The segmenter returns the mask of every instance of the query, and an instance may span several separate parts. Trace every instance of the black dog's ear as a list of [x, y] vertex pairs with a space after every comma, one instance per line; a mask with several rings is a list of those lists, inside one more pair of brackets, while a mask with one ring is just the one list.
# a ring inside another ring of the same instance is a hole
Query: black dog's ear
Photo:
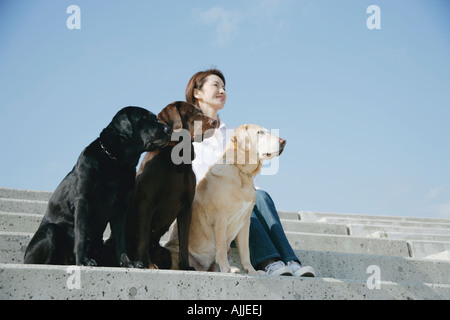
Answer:
[[119, 111], [113, 119], [112, 122], [114, 128], [118, 131], [119, 135], [127, 139], [131, 139], [133, 134], [133, 130], [132, 125], [125, 109], [124, 109], [120, 111]]
[[165, 107], [158, 115], [159, 120], [172, 128], [174, 132], [182, 129], [183, 125], [180, 113], [178, 109], [178, 104], [177, 102], [173, 102]]

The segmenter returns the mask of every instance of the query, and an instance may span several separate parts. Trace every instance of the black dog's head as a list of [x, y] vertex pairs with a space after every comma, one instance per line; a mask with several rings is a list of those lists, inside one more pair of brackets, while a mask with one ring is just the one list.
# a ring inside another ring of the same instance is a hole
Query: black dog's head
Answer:
[[151, 151], [165, 147], [170, 142], [170, 138], [172, 133], [172, 129], [163, 123], [159, 122], [155, 114], [145, 109], [138, 107], [129, 106], [122, 109], [114, 116], [109, 126], [108, 127], [113, 129], [120, 138], [121, 141], [127, 144], [134, 145], [142, 145], [142, 151]]
[[173, 131], [177, 131], [183, 129], [188, 130], [192, 141], [201, 141], [205, 138], [208, 138], [214, 134], [214, 129], [217, 128], [218, 121], [204, 115], [201, 109], [192, 104], [181, 101], [176, 101], [166, 106], [158, 115], [158, 119], [173, 128]]

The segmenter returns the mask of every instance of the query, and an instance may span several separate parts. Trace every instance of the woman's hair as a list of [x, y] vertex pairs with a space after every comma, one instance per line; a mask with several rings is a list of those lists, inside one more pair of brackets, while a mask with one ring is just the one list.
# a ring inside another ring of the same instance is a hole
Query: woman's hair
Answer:
[[185, 94], [186, 96], [186, 102], [199, 106], [197, 100], [194, 96], [194, 90], [196, 89], [201, 90], [205, 82], [207, 77], [210, 75], [215, 75], [221, 78], [225, 86], [225, 79], [221, 71], [217, 69], [213, 68], [212, 68], [205, 71], [201, 71], [196, 73], [189, 81], [187, 85]]

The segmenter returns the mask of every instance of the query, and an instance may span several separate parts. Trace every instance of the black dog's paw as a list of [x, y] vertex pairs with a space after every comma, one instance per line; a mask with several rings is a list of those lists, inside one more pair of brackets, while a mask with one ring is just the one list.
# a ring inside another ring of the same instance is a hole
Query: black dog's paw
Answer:
[[83, 266], [97, 266], [97, 262], [96, 261], [92, 259], [87, 258], [83, 260], [82, 263]]
[[144, 268], [144, 266], [142, 262], [138, 261], [130, 261], [130, 263], [128, 267], [135, 268], [140, 268], [140, 269]]
[[126, 254], [122, 254], [121, 256], [120, 263], [120, 267], [131, 268], [144, 268], [144, 266], [142, 262], [138, 261], [131, 261]]

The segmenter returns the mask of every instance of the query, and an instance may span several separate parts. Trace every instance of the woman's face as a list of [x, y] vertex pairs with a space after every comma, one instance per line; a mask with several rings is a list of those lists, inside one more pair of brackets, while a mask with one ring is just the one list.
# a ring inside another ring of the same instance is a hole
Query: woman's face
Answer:
[[225, 86], [221, 78], [216, 75], [209, 75], [206, 79], [201, 89], [195, 89], [194, 94], [195, 98], [199, 101], [200, 107], [204, 106], [205, 104], [215, 109], [215, 110], [219, 110], [223, 108], [225, 104], [227, 97], [225, 90]]

